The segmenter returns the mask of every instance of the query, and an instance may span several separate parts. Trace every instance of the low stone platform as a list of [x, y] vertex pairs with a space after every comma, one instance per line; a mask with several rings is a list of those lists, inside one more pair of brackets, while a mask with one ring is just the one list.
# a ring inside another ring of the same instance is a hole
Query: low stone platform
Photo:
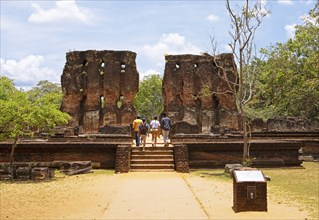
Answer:
[[[66, 161], [92, 161], [93, 168], [105, 168], [114, 169], [115, 167], [116, 155], [117, 147], [125, 145], [130, 147], [132, 140], [129, 135], [114, 135], [116, 136], [98, 134], [96, 135], [91, 134], [89, 135], [85, 135], [78, 137], [54, 138], [46, 140], [25, 140], [20, 142], [15, 150], [14, 156], [15, 162], [43, 162], [41, 163], [51, 162], [59, 160]], [[11, 147], [11, 143], [7, 142], [0, 142], [0, 163], [5, 163], [9, 162]]]
[[[131, 148], [133, 141], [131, 135], [110, 135], [100, 134], [94, 135], [90, 134], [77, 137], [52, 138], [48, 140], [27, 140], [21, 141], [15, 151], [14, 157], [16, 162], [28, 163], [37, 162], [46, 163], [59, 160], [68, 161], [92, 161], [92, 168], [101, 168], [114, 169], [118, 172], [129, 172], [131, 168]], [[224, 168], [225, 164], [238, 163], [242, 162], [243, 144], [240, 135], [236, 134], [225, 136], [209, 134], [185, 135], [180, 134], [171, 137], [171, 146], [173, 146], [174, 164], [175, 170], [179, 172], [189, 172], [189, 169], [208, 168]], [[276, 135], [270, 138], [258, 136], [251, 141], [250, 152], [250, 156], [255, 159], [252, 161], [254, 167], [287, 167], [300, 166], [302, 162], [299, 157], [303, 151], [308, 152], [315, 154], [319, 149], [319, 139], [315, 136], [308, 135], [303, 138], [293, 135], [284, 137]], [[11, 149], [11, 143], [7, 142], [0, 142], [0, 163], [8, 163]]]
[[[171, 139], [173, 145], [184, 145], [187, 152], [190, 169], [205, 168], [212, 168], [223, 167], [229, 163], [241, 163], [243, 151], [243, 142], [240, 135], [227, 136], [209, 135], [191, 135], [181, 134], [173, 136]], [[277, 167], [296, 166], [300, 166], [302, 162], [299, 158], [301, 149], [307, 141], [306, 140], [302, 140], [296, 136], [291, 136], [286, 139], [283, 137], [278, 136], [278, 138], [271, 138], [261, 137], [255, 138], [251, 141], [250, 150], [250, 155], [253, 159], [253, 166], [258, 167]], [[311, 142], [319, 143], [314, 137]]]

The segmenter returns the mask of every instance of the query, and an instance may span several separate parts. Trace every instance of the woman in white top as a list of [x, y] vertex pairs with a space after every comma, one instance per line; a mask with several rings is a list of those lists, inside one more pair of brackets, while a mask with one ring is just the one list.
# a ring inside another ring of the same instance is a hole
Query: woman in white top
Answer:
[[155, 147], [156, 147], [157, 139], [157, 135], [158, 137], [160, 126], [160, 122], [156, 119], [158, 119], [156, 115], [153, 120], [150, 122], [151, 130], [150, 129], [152, 136], [152, 146]]

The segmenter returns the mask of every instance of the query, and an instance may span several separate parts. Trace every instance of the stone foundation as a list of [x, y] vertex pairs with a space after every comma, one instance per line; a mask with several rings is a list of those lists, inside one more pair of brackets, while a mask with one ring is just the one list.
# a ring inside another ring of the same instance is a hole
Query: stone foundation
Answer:
[[[60, 141], [54, 140], [43, 142], [23, 142], [19, 143], [15, 151], [14, 158], [14, 162], [41, 162], [66, 161], [91, 161], [93, 168], [100, 168], [115, 169], [117, 147], [121, 145], [131, 145], [131, 136], [121, 136], [123, 137], [111, 138], [105, 138], [107, 139], [93, 137], [89, 138], [84, 138], [80, 142], [81, 137], [74, 140], [63, 138]], [[11, 149], [11, 143], [0, 143], [0, 162], [9, 162], [9, 157]]]
[[[189, 135], [182, 137], [172, 137], [171, 140], [172, 144], [177, 145], [185, 145], [188, 150], [189, 169], [208, 168], [224, 168], [226, 164], [242, 163], [243, 148], [243, 144], [241, 140], [205, 136], [197, 135]], [[250, 155], [253, 159], [253, 167], [275, 167], [296, 166], [300, 166], [302, 162], [299, 158], [299, 151], [302, 145], [302, 142], [277, 140], [273, 141], [267, 140], [255, 140], [251, 142]]]
[[188, 149], [186, 145], [175, 145], [174, 148], [174, 154], [175, 170], [178, 172], [184, 173], [188, 173], [189, 171], [189, 164]]
[[119, 145], [117, 148], [116, 152], [116, 156], [115, 171], [117, 173], [126, 173], [130, 171], [130, 167], [131, 147], [130, 145]]

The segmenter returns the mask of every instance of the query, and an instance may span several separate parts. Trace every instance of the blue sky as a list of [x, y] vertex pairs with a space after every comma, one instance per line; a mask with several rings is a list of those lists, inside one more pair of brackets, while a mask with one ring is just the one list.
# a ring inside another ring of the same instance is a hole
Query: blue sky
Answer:
[[[82, 0], [78, 1], [71, 0], [65, 1], [29, 1], [1, 0], [1, 43], [0, 48], [1, 74], [13, 79], [17, 87], [27, 89], [36, 85], [39, 80], [47, 80], [59, 83], [65, 62], [65, 56], [68, 51], [81, 50], [129, 50], [137, 53], [137, 67], [141, 79], [147, 74], [163, 74], [165, 65], [164, 54], [198, 54], [211, 51], [210, 35], [215, 36], [219, 53], [229, 52], [227, 45], [231, 40], [229, 35], [230, 27], [230, 20], [223, 0], [199, 1], [105, 1], [101, 0], [89, 1]], [[264, 20], [257, 32], [255, 41], [258, 48], [266, 47], [277, 42], [284, 42], [293, 36], [294, 25], [303, 23], [301, 17], [309, 12], [315, 5], [316, 0], [264, 0], [263, 4], [272, 12]], [[240, 4], [242, 0], [231, 1], [232, 5]]]

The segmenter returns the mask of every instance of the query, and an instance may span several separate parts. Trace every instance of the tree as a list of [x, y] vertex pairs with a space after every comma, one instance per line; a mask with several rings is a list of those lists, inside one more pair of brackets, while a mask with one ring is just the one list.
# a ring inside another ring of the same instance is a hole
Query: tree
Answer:
[[[16, 90], [12, 81], [5, 77], [0, 77], [0, 140], [8, 140], [13, 141], [10, 156], [10, 164], [12, 164], [14, 160], [14, 152], [21, 137], [29, 136], [33, 137], [34, 131], [46, 132], [50, 132], [55, 126], [65, 124], [72, 118], [67, 114], [60, 111], [56, 103], [52, 102], [52, 98], [50, 93], [46, 94], [41, 97], [34, 100], [30, 100], [26, 92]], [[6, 94], [5, 96], [1, 94]]]
[[144, 77], [142, 82], [140, 82], [139, 90], [134, 100], [134, 105], [137, 111], [141, 116], [146, 118], [149, 119], [153, 118], [153, 116], [158, 115], [162, 112], [163, 108], [162, 86], [162, 79], [159, 75], [155, 75], [153, 74]]
[[241, 125], [243, 132], [243, 157], [242, 162], [245, 163], [250, 160], [249, 151], [249, 138], [250, 130], [248, 124], [248, 119], [245, 106], [252, 100], [254, 84], [256, 81], [256, 72], [255, 65], [252, 65], [255, 46], [254, 41], [256, 31], [262, 22], [262, 19], [270, 13], [264, 6], [260, 0], [256, 1], [252, 1], [246, 0], [242, 5], [238, 5], [235, 11], [231, 6], [229, 0], [226, 0], [226, 7], [230, 17], [231, 23], [231, 30], [229, 33], [231, 37], [232, 41], [229, 45], [235, 58], [236, 63], [239, 67], [235, 67], [238, 71], [238, 78], [233, 81], [229, 79], [225, 71], [222, 67], [218, 66], [223, 73], [224, 74], [218, 74], [227, 82], [229, 89], [227, 92], [235, 93], [236, 97], [236, 102], [238, 111], [241, 117]]
[[41, 80], [43, 81], [39, 81], [37, 85], [27, 92], [28, 96], [30, 100], [35, 100], [44, 96], [48, 96], [48, 94], [51, 98], [51, 101], [55, 103], [56, 105], [60, 106], [62, 101], [62, 96], [63, 98], [61, 86], [59, 84], [50, 82], [46, 80]]
[[253, 106], [259, 111], [262, 109], [272, 109], [275, 115], [290, 116], [300, 116], [310, 118], [319, 118], [319, 29], [319, 3], [317, 3], [314, 9], [310, 11], [308, 16], [304, 18], [304, 24], [296, 26], [295, 36], [284, 43], [279, 43], [266, 49], [260, 51], [265, 55], [267, 59], [263, 61], [259, 60], [258, 67], [260, 74], [258, 78], [260, 86], [255, 102]]

